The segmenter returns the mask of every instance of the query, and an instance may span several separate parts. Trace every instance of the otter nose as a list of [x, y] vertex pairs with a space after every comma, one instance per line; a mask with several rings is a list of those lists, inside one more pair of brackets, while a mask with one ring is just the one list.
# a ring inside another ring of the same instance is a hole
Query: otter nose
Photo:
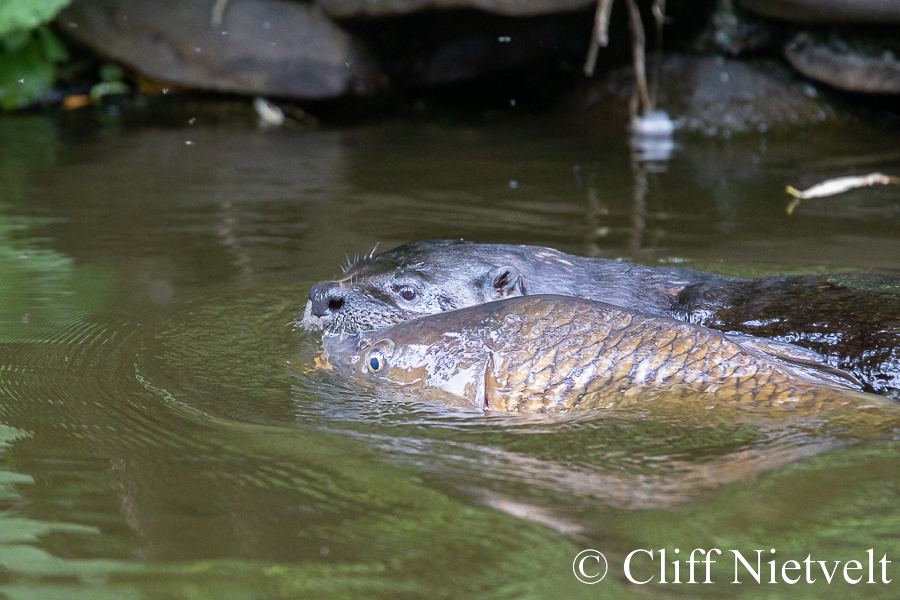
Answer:
[[319, 282], [311, 288], [309, 293], [309, 297], [311, 305], [311, 312], [318, 317], [324, 317], [329, 314], [339, 311], [342, 307], [344, 303], [343, 294], [339, 287], [333, 285], [333, 282]]

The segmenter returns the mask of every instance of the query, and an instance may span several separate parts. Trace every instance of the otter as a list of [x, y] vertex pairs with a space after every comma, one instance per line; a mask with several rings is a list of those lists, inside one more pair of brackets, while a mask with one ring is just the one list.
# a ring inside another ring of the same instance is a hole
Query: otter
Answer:
[[900, 278], [884, 275], [833, 275], [793, 276], [741, 279], [684, 268], [667, 266], [652, 267], [607, 259], [581, 257], [538, 246], [482, 244], [458, 240], [435, 240], [410, 243], [376, 255], [370, 255], [348, 266], [340, 279], [318, 283], [311, 288], [301, 323], [304, 327], [329, 333], [361, 333], [423, 316], [513, 297], [538, 294], [557, 294], [604, 302], [629, 310], [681, 320], [727, 332], [736, 332], [796, 344], [824, 355], [831, 365], [850, 372], [864, 383], [866, 391], [883, 392], [900, 389]]
[[703, 401], [704, 409], [716, 404], [758, 411], [777, 409], [817, 413], [840, 406], [864, 407], [890, 404], [879, 396], [860, 393], [853, 377], [818, 362], [816, 354], [787, 344], [740, 335], [732, 336], [681, 321], [624, 310], [609, 304], [563, 296], [525, 296], [432, 315], [357, 336], [325, 336], [323, 345], [330, 365], [362, 378], [462, 399], [470, 406], [487, 411], [544, 413], [619, 407], [653, 398]]

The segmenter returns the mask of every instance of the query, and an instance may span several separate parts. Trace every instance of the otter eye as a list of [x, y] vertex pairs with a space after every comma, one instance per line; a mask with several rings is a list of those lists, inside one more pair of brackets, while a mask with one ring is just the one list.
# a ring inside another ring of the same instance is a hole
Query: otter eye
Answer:
[[370, 372], [374, 373], [378, 373], [385, 365], [385, 360], [380, 350], [374, 350], [370, 352], [367, 358], [367, 366]]
[[398, 290], [400, 297], [407, 301], [412, 301], [416, 299], [418, 295], [418, 290], [414, 287], [410, 285], [405, 285]]

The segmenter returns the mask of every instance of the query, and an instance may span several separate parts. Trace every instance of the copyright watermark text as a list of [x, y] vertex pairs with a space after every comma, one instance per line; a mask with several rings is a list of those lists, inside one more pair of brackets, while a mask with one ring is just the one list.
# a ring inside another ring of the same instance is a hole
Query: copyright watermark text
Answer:
[[[657, 584], [715, 584], [719, 580], [733, 584], [749, 583], [788, 584], [824, 582], [828, 584], [842, 581], [848, 584], [889, 584], [892, 580], [889, 576], [890, 561], [884, 553], [879, 559], [874, 549], [869, 549], [852, 560], [817, 560], [809, 553], [803, 560], [779, 559], [775, 549], [743, 551], [697, 548], [685, 553], [676, 548], [667, 553], [666, 549], [636, 549], [627, 554], [622, 563], [622, 573], [629, 582], [636, 585]], [[584, 584], [596, 584], [603, 580], [611, 566], [602, 552], [592, 549], [585, 549], [575, 557], [572, 567], [576, 578]], [[712, 571], [715, 564], [720, 565], [717, 571]]]
[[588, 584], [595, 584], [600, 582], [605, 576], [608, 570], [608, 564], [604, 555], [596, 550], [588, 549], [579, 553], [573, 562], [573, 571], [577, 579], [583, 583]]

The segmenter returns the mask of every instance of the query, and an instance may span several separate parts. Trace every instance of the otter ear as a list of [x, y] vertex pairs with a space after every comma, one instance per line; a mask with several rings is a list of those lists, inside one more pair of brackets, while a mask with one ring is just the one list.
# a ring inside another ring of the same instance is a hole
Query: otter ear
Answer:
[[501, 266], [491, 271], [488, 276], [487, 283], [493, 291], [492, 295], [498, 298], [503, 298], [526, 295], [526, 292], [524, 279], [518, 269], [512, 266]]

